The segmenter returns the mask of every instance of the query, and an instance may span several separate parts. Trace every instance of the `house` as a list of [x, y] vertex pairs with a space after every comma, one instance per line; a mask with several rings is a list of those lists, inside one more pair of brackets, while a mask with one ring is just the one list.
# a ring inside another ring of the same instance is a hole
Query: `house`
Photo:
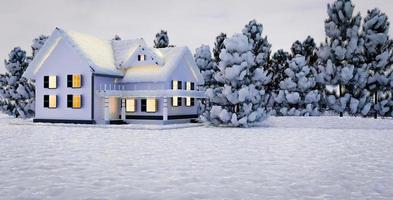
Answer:
[[42, 48], [25, 71], [24, 76], [34, 80], [36, 84], [36, 110], [34, 122], [103, 124], [116, 123], [157, 123], [162, 124], [187, 122], [198, 117], [198, 109], [197, 98], [204, 98], [204, 91], [198, 91], [199, 86], [203, 84], [203, 79], [190, 51], [187, 47], [175, 47], [158, 49], [148, 47], [143, 39], [125, 40], [104, 40], [85, 34], [56, 28]]

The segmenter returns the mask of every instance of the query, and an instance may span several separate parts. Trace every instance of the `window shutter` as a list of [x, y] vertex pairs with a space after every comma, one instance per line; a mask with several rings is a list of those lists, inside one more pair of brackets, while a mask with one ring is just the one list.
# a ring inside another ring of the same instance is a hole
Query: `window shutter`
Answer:
[[49, 107], [49, 95], [44, 95], [44, 99], [43, 104], [44, 102], [44, 107], [47, 108]]
[[72, 87], [72, 83], [73, 75], [67, 75], [67, 87], [71, 88]]
[[141, 99], [141, 112], [146, 112], [146, 108], [147, 106], [146, 103], [147, 105], [147, 100], [145, 99]]
[[67, 106], [68, 108], [72, 108], [73, 106], [73, 95], [67, 95]]
[[49, 76], [44, 76], [43, 85], [44, 88], [49, 88]]

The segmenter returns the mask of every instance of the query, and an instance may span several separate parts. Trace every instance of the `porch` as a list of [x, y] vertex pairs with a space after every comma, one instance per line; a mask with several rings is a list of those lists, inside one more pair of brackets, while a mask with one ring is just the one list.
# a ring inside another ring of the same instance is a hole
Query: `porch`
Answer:
[[[168, 112], [169, 102], [172, 97], [185, 98], [192, 98], [197, 99], [206, 98], [204, 91], [190, 90], [125, 90], [123, 86], [119, 85], [105, 85], [97, 90], [95, 92], [98, 97], [103, 99], [104, 105], [104, 122], [108, 124], [110, 123], [115, 124], [122, 124], [127, 121], [132, 120], [137, 121], [143, 123], [147, 121], [150, 123], [154, 123], [169, 124], [169, 123], [185, 121], [185, 119], [191, 120], [190, 119], [198, 117], [197, 113], [183, 113], [179, 115], [173, 116], [169, 115]], [[159, 111], [153, 115], [127, 115], [126, 110], [126, 100], [131, 98], [134, 99], [146, 99], [153, 98], [159, 101], [160, 107]], [[114, 98], [120, 101], [118, 106], [113, 106], [111, 102]], [[113, 110], [119, 111], [118, 118], [111, 117]]]

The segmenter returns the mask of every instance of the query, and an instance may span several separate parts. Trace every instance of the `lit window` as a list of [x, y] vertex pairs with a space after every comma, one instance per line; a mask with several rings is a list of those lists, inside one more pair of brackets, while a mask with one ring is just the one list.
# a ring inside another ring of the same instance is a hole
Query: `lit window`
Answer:
[[[186, 97], [186, 106], [189, 107], [194, 106], [194, 98], [188, 97]], [[192, 82], [186, 82], [186, 90], [189, 91], [194, 90], [194, 83]]]
[[74, 95], [73, 98], [73, 107], [74, 109], [81, 108], [81, 95]]
[[147, 101], [147, 107], [146, 112], [152, 113], [153, 112], [157, 112], [157, 99], [153, 98], [148, 98]]
[[172, 83], [172, 89], [175, 90], [181, 90], [182, 88], [182, 81], [173, 80]]
[[136, 100], [134, 99], [126, 99], [126, 112], [136, 112]]
[[82, 76], [79, 74], [75, 74], [73, 75], [67, 75], [67, 87], [76, 88], [81, 88]]
[[144, 54], [140, 54], [139, 56], [138, 54], [138, 61], [145, 61], [146, 57]]
[[182, 105], [182, 98], [180, 97], [175, 96], [173, 97], [172, 98], [172, 105], [173, 107], [177, 107]]
[[47, 108], [56, 108], [57, 106], [57, 96], [55, 95], [44, 95], [44, 107]]
[[186, 97], [186, 106], [189, 107], [194, 106], [195, 102], [194, 98], [190, 97]]
[[[182, 105], [182, 101], [181, 100], [182, 98], [175, 96], [173, 97], [172, 98], [172, 105], [173, 107], [177, 107]], [[175, 90], [181, 90], [182, 88], [182, 81], [173, 80], [172, 83], [172, 89]]]
[[57, 77], [55, 76], [44, 76], [44, 88], [55, 89], [57, 88]]
[[78, 109], [82, 107], [82, 99], [81, 95], [73, 95], [69, 94], [68, 96], [67, 94], [67, 107], [69, 108]]

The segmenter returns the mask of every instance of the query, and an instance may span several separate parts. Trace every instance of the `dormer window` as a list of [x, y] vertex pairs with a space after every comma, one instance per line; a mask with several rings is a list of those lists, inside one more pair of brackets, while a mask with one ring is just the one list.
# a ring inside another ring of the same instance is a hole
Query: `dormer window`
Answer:
[[139, 54], [138, 57], [138, 61], [145, 61], [146, 57], [147, 56], [143, 54]]

